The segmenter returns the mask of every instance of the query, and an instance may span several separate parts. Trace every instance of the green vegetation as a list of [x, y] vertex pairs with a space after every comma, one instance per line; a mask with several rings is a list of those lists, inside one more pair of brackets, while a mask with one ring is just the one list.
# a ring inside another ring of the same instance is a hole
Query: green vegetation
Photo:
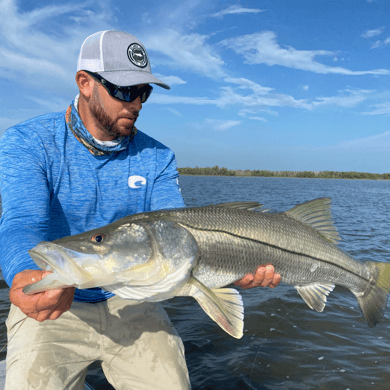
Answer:
[[193, 168], [178, 168], [178, 170], [179, 174], [184, 175], [202, 175], [223, 176], [239, 176], [239, 174], [235, 173], [238, 171], [228, 170], [229, 169], [223, 167], [219, 169], [218, 165], [213, 167], [209, 167], [201, 168], [197, 167]]
[[184, 168], [178, 168], [179, 174], [182, 175], [200, 175], [223, 176], [246, 176], [269, 177], [281, 177], [304, 178], [340, 179], [354, 179], [377, 180], [390, 180], [390, 173], [379, 174], [375, 173], [354, 172], [318, 171], [286, 171], [252, 170], [229, 170], [224, 167], [220, 168], [217, 166], [209, 167], [202, 168], [198, 167], [192, 168], [188, 167]]

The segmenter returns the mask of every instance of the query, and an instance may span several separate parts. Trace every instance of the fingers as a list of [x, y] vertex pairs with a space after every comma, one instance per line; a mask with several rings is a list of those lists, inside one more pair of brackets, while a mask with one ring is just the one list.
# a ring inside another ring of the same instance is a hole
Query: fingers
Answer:
[[264, 266], [259, 266], [256, 271], [255, 276], [255, 281], [257, 286], [264, 287], [268, 287], [272, 288], [276, 287], [279, 283], [281, 278], [279, 274], [275, 274], [275, 272], [274, 268], [271, 264], [267, 264]]
[[38, 303], [33, 311], [26, 315], [30, 316], [40, 322], [47, 320], [55, 320], [61, 316], [65, 312], [69, 310], [73, 301], [73, 299], [75, 288], [70, 286], [69, 288], [59, 289], [48, 291], [41, 293], [35, 295], [39, 295], [39, 299]]
[[248, 274], [243, 277], [243, 278], [239, 280], [234, 283], [235, 284], [245, 289], [247, 288], [251, 288], [253, 280], [254, 280], [254, 275], [250, 274]]
[[[277, 273], [275, 273], [274, 268], [272, 265], [266, 265], [267, 272], [270, 272], [267, 278], [268, 281], [269, 279], [269, 283], [268, 285], [267, 283], [265, 287], [274, 288], [280, 283], [281, 279], [281, 275]], [[271, 267], [271, 272], [270, 270]], [[272, 273], [272, 277], [271, 275]]]
[[274, 267], [270, 264], [266, 264], [258, 267], [254, 275], [250, 274], [245, 275], [242, 279], [238, 280], [235, 284], [245, 289], [256, 287], [266, 287], [275, 288], [279, 284], [281, 280], [281, 276], [275, 272]]

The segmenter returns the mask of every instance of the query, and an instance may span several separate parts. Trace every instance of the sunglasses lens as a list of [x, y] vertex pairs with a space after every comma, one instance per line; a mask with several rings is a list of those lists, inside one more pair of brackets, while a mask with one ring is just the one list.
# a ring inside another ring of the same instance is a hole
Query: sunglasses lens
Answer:
[[124, 87], [120, 87], [113, 84], [108, 81], [98, 74], [90, 72], [87, 72], [102, 83], [106, 88], [112, 97], [122, 101], [131, 102], [140, 97], [142, 103], [145, 103], [149, 97], [153, 89], [153, 87], [148, 84], [140, 88], [138, 86]]
[[146, 102], [149, 97], [150, 96], [153, 89], [153, 87], [149, 85], [147, 85], [138, 90], [140, 94], [142, 104], [143, 103]]
[[123, 87], [116, 87], [115, 90], [110, 91], [112, 96], [120, 100], [128, 102], [131, 102], [140, 97], [142, 103], [145, 103], [149, 97], [153, 89], [150, 85], [146, 85], [146, 86], [139, 88], [137, 87], [139, 86]]
[[111, 92], [111, 89], [110, 91], [112, 96], [117, 99], [124, 101], [130, 101], [130, 94], [121, 90], [117, 89], [116, 89]]

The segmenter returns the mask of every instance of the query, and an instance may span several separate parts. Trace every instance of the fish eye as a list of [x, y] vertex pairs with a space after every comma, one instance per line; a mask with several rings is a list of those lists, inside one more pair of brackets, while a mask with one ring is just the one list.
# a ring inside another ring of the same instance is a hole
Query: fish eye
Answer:
[[105, 239], [105, 235], [104, 234], [100, 234], [98, 233], [91, 237], [91, 241], [93, 242], [100, 243]]

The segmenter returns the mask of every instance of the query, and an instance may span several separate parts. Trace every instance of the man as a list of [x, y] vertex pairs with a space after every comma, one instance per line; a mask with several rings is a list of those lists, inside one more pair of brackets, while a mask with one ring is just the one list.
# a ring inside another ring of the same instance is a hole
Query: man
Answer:
[[[25, 122], [7, 130], [1, 141], [0, 150], [0, 184], [3, 206], [0, 230], [0, 260], [5, 280], [10, 286], [11, 309], [7, 320], [8, 338], [6, 390], [23, 389], [82, 389], [88, 365], [99, 359], [108, 381], [117, 389], [186, 389], [190, 387], [182, 343], [166, 314], [159, 304], [146, 303], [132, 306], [128, 302], [98, 288], [83, 290], [67, 288], [48, 291], [29, 296], [23, 294], [22, 288], [45, 277], [49, 272], [39, 270], [26, 252], [42, 240], [51, 240], [96, 228], [130, 214], [164, 208], [183, 207], [184, 203], [179, 188], [174, 154], [162, 144], [136, 129], [135, 124], [141, 109], [152, 91], [151, 83], [169, 89], [167, 85], [152, 75], [148, 56], [142, 44], [132, 35], [116, 31], [103, 31], [92, 35], [84, 41], [80, 52], [76, 77], [79, 94], [65, 112], [45, 115]], [[262, 266], [255, 275], [248, 275], [236, 283], [245, 288], [260, 286], [276, 287], [281, 277], [275, 274], [272, 266]]]

